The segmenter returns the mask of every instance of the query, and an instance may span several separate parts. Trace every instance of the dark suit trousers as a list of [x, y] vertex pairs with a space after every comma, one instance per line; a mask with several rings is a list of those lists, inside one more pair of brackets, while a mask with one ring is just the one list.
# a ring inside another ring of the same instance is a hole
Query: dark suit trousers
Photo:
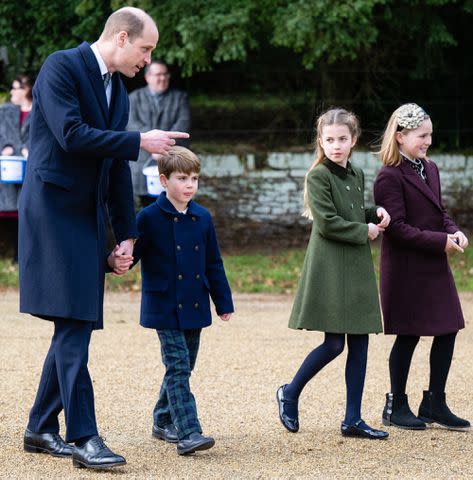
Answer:
[[97, 434], [96, 418], [95, 417], [93, 388], [87, 365], [88, 361], [88, 350], [93, 326], [93, 322], [79, 321], [70, 319], [54, 318], [55, 329], [51, 344], [45, 360], [40, 382], [35, 401], [30, 413], [28, 430], [38, 433], [59, 433], [58, 415], [64, 408], [66, 428], [66, 442], [72, 442], [84, 437]]
[[195, 399], [190, 389], [189, 379], [195, 364], [199, 347], [201, 329], [181, 330], [166, 329], [157, 331], [161, 345], [162, 359], [166, 369], [158, 400], [154, 409], [153, 415], [155, 424], [162, 427], [173, 422], [177, 430], [179, 439], [183, 438], [191, 433], [196, 432], [203, 433], [198, 419]]

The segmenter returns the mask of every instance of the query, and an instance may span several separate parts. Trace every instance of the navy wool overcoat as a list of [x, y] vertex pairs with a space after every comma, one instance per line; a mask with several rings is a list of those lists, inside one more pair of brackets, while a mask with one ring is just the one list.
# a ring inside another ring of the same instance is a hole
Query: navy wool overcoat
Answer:
[[143, 209], [139, 214], [137, 219], [139, 239], [135, 246], [134, 257], [135, 264], [141, 259], [142, 287], [142, 297], [140, 322], [142, 326], [155, 329], [177, 329], [182, 330], [202, 328], [211, 325], [210, 294], [219, 315], [234, 312], [231, 293], [224, 269], [211, 216], [208, 210], [193, 201], [189, 201], [187, 214], [178, 213], [163, 191], [155, 203]]
[[454, 233], [460, 229], [448, 215], [442, 203], [438, 168], [433, 161], [423, 162], [427, 178], [425, 183], [421, 178], [405, 160], [397, 167], [383, 167], [379, 173], [374, 185], [374, 193], [376, 204], [384, 207], [391, 216], [391, 222], [383, 235], [381, 251], [380, 290], [385, 332], [389, 334], [424, 336], [436, 336], [455, 332], [464, 327], [464, 321], [457, 292], [446, 254], [444, 250], [448, 234]]
[[103, 326], [103, 295], [106, 255], [107, 225], [111, 221], [117, 241], [137, 236], [130, 171], [127, 160], [137, 160], [140, 140], [139, 132], [125, 132], [129, 110], [128, 95], [117, 73], [112, 76], [112, 99], [109, 107], [98, 63], [89, 45], [84, 43], [77, 48], [56, 52], [49, 56], [42, 67], [33, 90], [33, 104], [30, 127], [30, 150], [19, 210], [20, 311], [43, 318], [60, 317], [95, 322], [95, 329]]

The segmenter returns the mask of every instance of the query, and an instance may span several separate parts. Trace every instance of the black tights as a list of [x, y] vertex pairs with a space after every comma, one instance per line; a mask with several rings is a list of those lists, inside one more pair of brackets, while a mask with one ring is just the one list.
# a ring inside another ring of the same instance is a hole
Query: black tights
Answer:
[[[389, 365], [391, 385], [391, 392], [395, 394], [405, 393], [408, 375], [411, 362], [414, 351], [419, 341], [419, 336], [398, 335], [394, 343], [389, 360]], [[429, 391], [436, 392], [444, 392], [453, 354], [456, 336], [456, 332], [450, 334], [434, 337], [430, 353], [430, 374]]]

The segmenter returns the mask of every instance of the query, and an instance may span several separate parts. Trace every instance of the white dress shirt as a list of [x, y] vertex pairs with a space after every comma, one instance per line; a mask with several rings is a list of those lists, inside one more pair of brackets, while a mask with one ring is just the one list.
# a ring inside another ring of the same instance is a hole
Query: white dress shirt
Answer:
[[[104, 74], [109, 73], [104, 61], [99, 51], [97, 46], [97, 42], [94, 42], [91, 46], [91, 48], [97, 60], [102, 78]], [[112, 93], [112, 81], [110, 81], [105, 91], [107, 100], [107, 105], [110, 106], [111, 97]]]

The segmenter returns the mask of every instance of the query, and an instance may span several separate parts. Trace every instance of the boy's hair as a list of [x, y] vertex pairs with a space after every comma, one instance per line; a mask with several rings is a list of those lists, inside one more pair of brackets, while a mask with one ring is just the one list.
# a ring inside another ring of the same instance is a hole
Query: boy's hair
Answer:
[[157, 159], [159, 173], [164, 175], [168, 179], [173, 172], [181, 172], [187, 174], [196, 173], [200, 173], [201, 167], [200, 161], [196, 154], [184, 147], [178, 146], [173, 146], [166, 155], [160, 155]]
[[[313, 220], [308, 201], [307, 182], [307, 177], [311, 170], [317, 166], [323, 159], [325, 155], [322, 147], [320, 143], [324, 127], [334, 125], [343, 125], [347, 126], [352, 137], [358, 139], [361, 134], [360, 124], [357, 116], [353, 113], [341, 108], [333, 108], [320, 115], [316, 122], [315, 149], [316, 157], [313, 163], [309, 169], [305, 177], [303, 199], [304, 197], [304, 205], [302, 215], [303, 216]], [[350, 152], [349, 156], [350, 158], [353, 149]]]
[[[379, 150], [375, 153], [379, 155], [383, 165], [397, 167], [403, 162], [396, 136], [397, 131], [404, 133], [419, 127], [422, 122], [430, 118], [429, 116], [422, 108], [415, 104], [404, 104], [399, 107], [392, 113], [381, 139], [381, 145]], [[410, 123], [406, 121], [406, 110], [412, 119]]]

